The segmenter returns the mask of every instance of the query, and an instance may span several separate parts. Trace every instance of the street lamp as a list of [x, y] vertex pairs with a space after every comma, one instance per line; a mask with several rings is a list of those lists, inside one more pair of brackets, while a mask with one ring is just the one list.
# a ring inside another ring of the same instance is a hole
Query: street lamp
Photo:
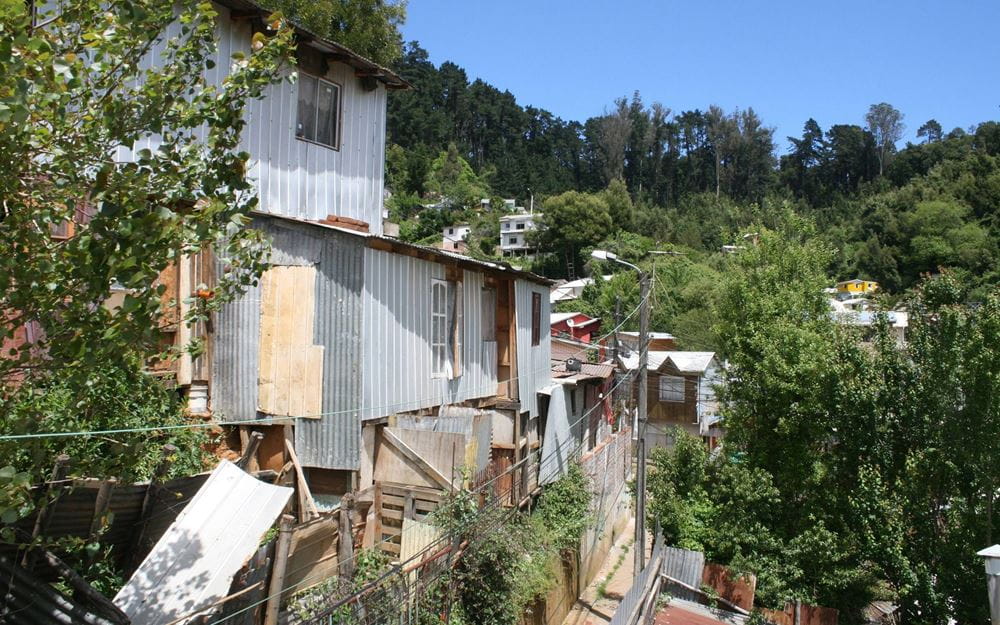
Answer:
[[636, 517], [635, 528], [635, 557], [634, 576], [640, 575], [645, 563], [645, 519], [646, 497], [646, 465], [645, 432], [647, 417], [647, 382], [649, 307], [649, 275], [637, 266], [620, 259], [614, 253], [604, 250], [593, 250], [591, 254], [592, 258], [603, 261], [613, 261], [635, 270], [639, 274], [640, 291], [639, 368], [638, 392], [637, 449]]
[[1000, 625], [1000, 544], [998, 544], [982, 550], [977, 553], [978, 556], [985, 558], [985, 565], [990, 606], [991, 621], [993, 625]]

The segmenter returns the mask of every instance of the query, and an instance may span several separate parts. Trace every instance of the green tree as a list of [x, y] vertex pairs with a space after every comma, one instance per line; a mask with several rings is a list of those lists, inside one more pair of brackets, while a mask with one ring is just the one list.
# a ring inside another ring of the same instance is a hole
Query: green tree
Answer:
[[459, 153], [455, 143], [451, 143], [446, 151], [441, 152], [437, 158], [431, 163], [424, 187], [430, 192], [435, 193], [445, 201], [459, 208], [467, 208], [478, 204], [480, 200], [491, 196], [489, 187], [473, 170], [469, 164]]
[[[0, 452], [13, 466], [0, 469], [5, 488], [0, 493], [0, 519], [5, 523], [30, 511], [15, 487], [39, 481], [59, 452], [72, 456], [71, 475], [133, 481], [147, 477], [165, 442], [178, 446], [178, 471], [201, 471], [206, 437], [184, 419], [176, 394], [140, 370], [150, 357], [161, 353], [164, 286], [157, 281], [162, 271], [186, 255], [209, 249], [224, 263], [211, 297], [193, 301], [187, 323], [201, 320], [254, 282], [268, 250], [261, 234], [245, 227], [258, 201], [245, 175], [250, 155], [238, 151], [246, 106], [279, 79], [281, 66], [292, 52], [291, 31], [274, 15], [267, 31], [253, 35], [250, 54], [237, 53], [228, 76], [216, 85], [204, 75], [215, 63], [217, 13], [210, 2], [179, 5], [170, 1], [77, 0], [40, 7], [35, 28], [26, 12], [3, 16], [0, 32], [0, 248], [11, 252], [0, 257], [0, 338], [6, 349], [0, 361], [0, 436], [18, 436], [65, 431], [73, 436], [3, 440]], [[150, 135], [156, 137], [155, 147], [136, 150], [129, 161], [112, 157]], [[113, 292], [125, 292], [119, 306], [106, 305]], [[145, 61], [155, 45], [160, 59], [150, 67]], [[164, 40], [167, 25], [179, 25], [169, 42]], [[72, 236], [57, 239], [52, 234], [72, 228]], [[5, 528], [5, 541], [24, 542]], [[75, 434], [95, 430], [111, 430], [103, 435]]]
[[406, 0], [273, 0], [267, 5], [284, 12], [290, 18], [323, 37], [328, 38], [377, 63], [386, 66], [390, 65], [402, 56], [402, 39], [399, 29], [406, 17]]
[[931, 119], [921, 125], [917, 132], [917, 136], [925, 139], [925, 142], [930, 143], [941, 141], [943, 136], [943, 130], [940, 123], [933, 119]]
[[584, 263], [583, 253], [585, 248], [592, 247], [607, 236], [611, 232], [613, 225], [607, 204], [600, 195], [582, 193], [571, 191], [548, 198], [543, 203], [544, 214], [540, 217], [534, 240], [541, 253], [554, 255], [568, 271], [571, 265], [576, 268], [582, 268]]
[[[80, 0], [38, 17], [47, 26], [31, 30], [26, 21], [0, 24], [0, 72], [6, 79], [0, 115], [0, 191], [3, 201], [0, 248], [19, 251], [0, 258], [0, 300], [8, 314], [0, 338], [11, 339], [23, 324], [31, 322], [36, 330], [33, 343], [11, 350], [0, 362], [0, 380], [5, 384], [28, 384], [118, 358], [122, 353], [158, 353], [162, 287], [155, 278], [182, 254], [209, 248], [226, 261], [213, 297], [192, 308], [194, 317], [202, 317], [254, 280], [266, 250], [259, 233], [243, 228], [257, 200], [245, 175], [249, 155], [237, 151], [247, 103], [278, 78], [277, 68], [289, 52], [290, 33], [282, 29], [276, 37], [255, 34], [252, 54], [238, 59], [231, 74], [218, 86], [208, 84], [204, 76], [215, 49], [215, 10], [208, 4], [191, 5], [178, 17], [171, 2], [151, 2], [138, 12], [129, 0], [108, 4]], [[180, 34], [165, 47], [161, 61], [146, 70], [140, 62], [170, 22], [180, 22]], [[138, 150], [130, 162], [113, 162], [109, 155], [151, 133], [161, 137], [156, 148]], [[73, 222], [76, 235], [62, 241], [51, 238], [52, 229]], [[114, 287], [126, 290], [119, 308], [94, 305], [109, 298]]]
[[915, 273], [936, 271], [940, 267], [961, 267], [977, 270], [988, 265], [993, 257], [993, 246], [985, 229], [969, 219], [969, 210], [957, 203], [939, 200], [920, 202], [912, 212], [904, 215], [903, 221], [909, 240], [908, 268]]
[[888, 103], [883, 102], [871, 105], [865, 117], [869, 132], [874, 136], [879, 166], [879, 176], [881, 176], [888, 165], [889, 160], [895, 151], [895, 144], [901, 139], [905, 126], [902, 122], [903, 114]]

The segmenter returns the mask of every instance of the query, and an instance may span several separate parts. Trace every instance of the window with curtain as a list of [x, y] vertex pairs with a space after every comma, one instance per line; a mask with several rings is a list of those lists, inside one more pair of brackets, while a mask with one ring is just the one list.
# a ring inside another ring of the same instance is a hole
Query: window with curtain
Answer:
[[677, 376], [664, 375], [659, 377], [659, 397], [660, 401], [675, 402], [685, 402], [685, 378]]
[[334, 83], [299, 72], [298, 85], [298, 107], [296, 133], [296, 137], [335, 149], [339, 149], [339, 129], [340, 87]]

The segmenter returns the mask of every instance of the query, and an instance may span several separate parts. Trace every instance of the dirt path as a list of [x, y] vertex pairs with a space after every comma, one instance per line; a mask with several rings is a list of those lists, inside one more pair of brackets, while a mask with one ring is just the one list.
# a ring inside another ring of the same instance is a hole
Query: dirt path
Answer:
[[612, 546], [599, 572], [592, 583], [585, 590], [561, 625], [601, 625], [609, 623], [621, 600], [632, 584], [634, 556], [632, 550], [634, 531], [634, 519], [630, 519], [626, 528], [618, 539]]

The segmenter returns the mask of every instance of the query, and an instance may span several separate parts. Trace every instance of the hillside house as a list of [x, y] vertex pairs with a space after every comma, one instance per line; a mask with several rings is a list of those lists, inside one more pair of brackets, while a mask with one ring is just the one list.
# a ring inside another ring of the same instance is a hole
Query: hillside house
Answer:
[[878, 290], [879, 286], [877, 282], [858, 279], [843, 281], [836, 283], [836, 290], [840, 293], [851, 296], [855, 296], [865, 294], [871, 294]]
[[471, 226], [467, 224], [454, 224], [456, 225], [447, 226], [442, 229], [442, 243], [441, 248], [445, 250], [463, 253], [467, 250], [467, 239], [471, 231]]
[[[288, 461], [299, 463], [317, 500], [369, 488], [377, 478], [379, 459], [389, 447], [415, 449], [420, 466], [420, 448], [398, 442], [409, 434], [389, 431], [401, 417], [444, 418], [452, 408], [470, 409], [449, 426], [475, 439], [470, 459], [479, 465], [490, 458], [493, 443], [514, 450], [513, 432], [524, 432], [538, 422], [537, 393], [550, 379], [548, 280], [536, 275], [389, 238], [382, 231], [387, 92], [409, 87], [400, 77], [333, 42], [298, 29], [297, 81], [275, 84], [245, 111], [249, 121], [242, 139], [260, 202], [251, 224], [271, 240], [270, 268], [244, 295], [225, 305], [210, 322], [191, 329], [177, 323], [175, 340], [182, 344], [196, 334], [208, 347], [201, 357], [170, 363], [178, 386], [187, 391], [192, 409], [233, 425], [230, 448], [246, 448], [253, 430], [265, 434], [253, 461], [260, 467], [288, 472]], [[235, 51], [249, 52], [252, 34], [262, 27], [268, 11], [247, 0], [220, 0], [216, 67], [206, 72], [211, 83], [223, 80]], [[185, 259], [164, 276], [171, 292], [183, 303], [202, 284], [209, 285], [225, 262], [207, 251]], [[131, 148], [120, 148], [118, 158], [126, 161], [140, 148], [156, 149], [157, 137], [147, 137]], [[423, 467], [434, 479], [455, 474], [450, 466]], [[156, 63], [164, 45], [157, 43], [146, 62]], [[177, 24], [168, 27], [165, 38], [177, 34]]]
[[533, 247], [528, 241], [527, 234], [537, 229], [536, 218], [542, 216], [539, 214], [521, 212], [500, 217], [500, 247], [502, 255], [526, 255], [533, 252]]
[[[648, 372], [647, 412], [648, 418], [646, 445], [647, 452], [655, 446], [672, 446], [671, 428], [677, 427], [703, 439], [713, 449], [723, 435], [720, 412], [715, 388], [721, 381], [719, 363], [714, 352], [652, 351], [648, 354], [647, 368]], [[627, 370], [638, 370], [638, 354], [633, 354], [620, 360]]]
[[[666, 332], [649, 332], [649, 343], [648, 347], [650, 351], [673, 351], [677, 349], [676, 338], [672, 335]], [[619, 341], [631, 351], [637, 351], [639, 343], [639, 333], [634, 331], [623, 331], [619, 333]]]
[[578, 312], [568, 312], [564, 313], [551, 313], [550, 330], [554, 337], [563, 337], [589, 343], [599, 335], [601, 324], [601, 319], [592, 317]]

